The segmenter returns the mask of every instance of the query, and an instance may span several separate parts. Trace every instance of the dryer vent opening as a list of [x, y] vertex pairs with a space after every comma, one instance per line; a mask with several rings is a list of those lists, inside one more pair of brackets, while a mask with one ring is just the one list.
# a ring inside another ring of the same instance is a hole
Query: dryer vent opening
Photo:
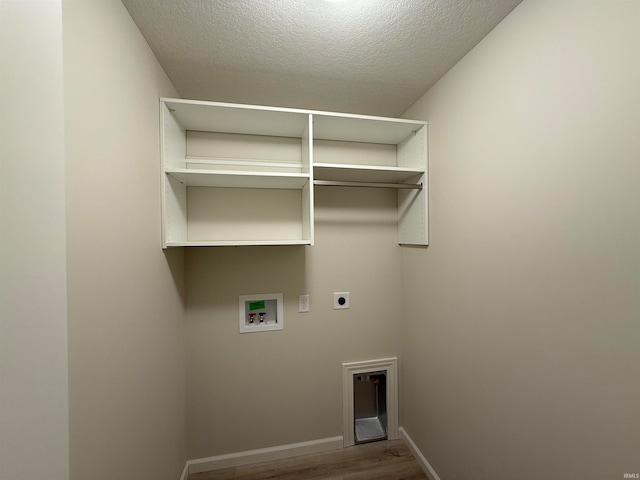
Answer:
[[387, 393], [386, 388], [387, 382], [385, 371], [362, 374], [353, 376], [354, 411], [354, 439], [356, 444], [378, 441], [387, 439]]
[[358, 443], [363, 443], [386, 439], [395, 440], [400, 438], [398, 426], [398, 390], [397, 357], [351, 362], [343, 362], [343, 444], [345, 448]]

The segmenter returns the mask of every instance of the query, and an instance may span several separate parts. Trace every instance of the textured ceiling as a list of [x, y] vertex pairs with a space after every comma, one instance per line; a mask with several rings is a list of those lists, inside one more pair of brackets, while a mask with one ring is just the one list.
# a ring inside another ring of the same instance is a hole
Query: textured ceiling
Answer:
[[123, 0], [124, 4], [175, 86], [184, 98], [392, 116], [400, 115], [472, 48], [522, 0], [349, 0], [342, 2], [329, 2], [325, 0]]

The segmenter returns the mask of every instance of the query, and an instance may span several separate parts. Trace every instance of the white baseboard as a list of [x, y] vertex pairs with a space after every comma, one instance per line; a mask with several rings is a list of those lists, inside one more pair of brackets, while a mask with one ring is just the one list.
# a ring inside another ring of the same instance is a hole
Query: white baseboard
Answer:
[[[313, 453], [328, 451], [343, 448], [343, 436], [337, 436], [323, 439], [278, 446], [210, 457], [199, 459], [189, 460], [185, 466], [185, 470], [190, 474], [198, 473], [232, 467], [253, 464], [262, 462], [283, 459]], [[184, 471], [181, 480], [186, 480]]]
[[185, 463], [185, 465], [181, 475], [180, 480], [187, 480], [189, 472], [188, 469], [188, 463]]
[[400, 436], [410, 450], [425, 473], [432, 480], [441, 480], [435, 471], [421, 452], [403, 427], [399, 427]]
[[[339, 449], [343, 448], [343, 436], [328, 438], [254, 450], [190, 460], [186, 462], [180, 480], [187, 480], [187, 475], [237, 466], [248, 465], [268, 461], [294, 457], [296, 456]], [[429, 476], [430, 480], [441, 480], [435, 471], [403, 427], [398, 427], [400, 437], [405, 443], [424, 472]]]

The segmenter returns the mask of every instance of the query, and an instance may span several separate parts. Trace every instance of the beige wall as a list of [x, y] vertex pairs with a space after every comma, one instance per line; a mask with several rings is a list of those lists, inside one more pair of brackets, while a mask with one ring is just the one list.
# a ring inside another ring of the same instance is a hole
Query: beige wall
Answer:
[[401, 421], [442, 479], [609, 479], [640, 471], [640, 418], [638, 407], [640, 395], [640, 319], [640, 190], [637, 183], [640, 176], [640, 2], [630, 1], [525, 1], [404, 115], [430, 120], [431, 244], [427, 250], [406, 249], [402, 252], [404, 316], [401, 380]]
[[65, 103], [67, 171], [69, 363], [71, 478], [75, 480], [122, 479], [177, 480], [186, 460], [186, 430], [182, 252], [178, 249], [163, 253], [160, 243], [158, 96], [175, 95], [175, 91], [119, 0], [63, 1]]
[[[316, 245], [311, 247], [192, 248], [185, 250], [188, 336], [188, 407], [189, 458], [196, 458], [342, 435], [342, 403], [341, 362], [396, 356], [399, 348], [400, 248], [397, 244], [396, 193], [383, 190], [318, 187], [316, 191]], [[243, 294], [284, 292], [284, 331], [238, 334], [238, 296]], [[350, 291], [350, 310], [333, 310], [334, 291]], [[310, 293], [311, 313], [297, 313], [298, 294]]]
[[[405, 115], [430, 120], [431, 244], [427, 249], [396, 246], [395, 199], [392, 191], [316, 189], [316, 246], [160, 250], [157, 97], [176, 93], [119, 1], [108, 0], [55, 2], [1, 2], [2, 88], [1, 268], [2, 274], [1, 477], [68, 479], [67, 410], [69, 406], [71, 479], [177, 479], [186, 459], [341, 435], [341, 361], [400, 355], [401, 422], [443, 479], [575, 478], [600, 480], [640, 471], [638, 403], [640, 244], [639, 191], [640, 125], [640, 4], [630, 1], [525, 1]], [[238, 335], [238, 294], [284, 292], [285, 331]], [[351, 291], [351, 310], [332, 311], [332, 291]], [[297, 295], [311, 294], [311, 313], [297, 314]], [[67, 308], [64, 285], [68, 274], [69, 379], [67, 375]], [[183, 322], [183, 279], [186, 283], [186, 331]], [[65, 266], [65, 193], [67, 250]]]
[[64, 480], [69, 478], [68, 454], [67, 333], [65, 223], [62, 31], [62, 9], [60, 1], [2, 1], [0, 9], [0, 213], [0, 479], [15, 480], [39, 479]]

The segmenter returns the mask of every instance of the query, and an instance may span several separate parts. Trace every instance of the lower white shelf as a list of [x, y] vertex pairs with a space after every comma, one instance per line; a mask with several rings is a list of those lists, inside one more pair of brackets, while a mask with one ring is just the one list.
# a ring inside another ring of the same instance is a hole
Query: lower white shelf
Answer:
[[289, 245], [310, 245], [312, 244], [311, 240], [226, 240], [222, 241], [196, 241], [174, 242], [167, 242], [166, 247], [192, 247], [225, 246], [266, 246]]
[[284, 189], [295, 189], [300, 190], [309, 182], [310, 174], [271, 172], [219, 171], [196, 169], [166, 169], [165, 173], [176, 179], [185, 185], [191, 187], [215, 187], [238, 188], [261, 188]]
[[319, 180], [349, 181], [366, 182], [391, 183], [397, 183], [402, 182], [413, 183], [425, 173], [425, 169], [418, 169], [399, 167], [381, 166], [348, 165], [338, 164], [316, 163], [314, 166], [314, 179]]
[[313, 236], [312, 202], [309, 185], [305, 190], [289, 189], [266, 189], [199, 187], [188, 187], [171, 176], [166, 176], [165, 191], [166, 202], [165, 207], [164, 238], [166, 247], [264, 245], [313, 245]]

